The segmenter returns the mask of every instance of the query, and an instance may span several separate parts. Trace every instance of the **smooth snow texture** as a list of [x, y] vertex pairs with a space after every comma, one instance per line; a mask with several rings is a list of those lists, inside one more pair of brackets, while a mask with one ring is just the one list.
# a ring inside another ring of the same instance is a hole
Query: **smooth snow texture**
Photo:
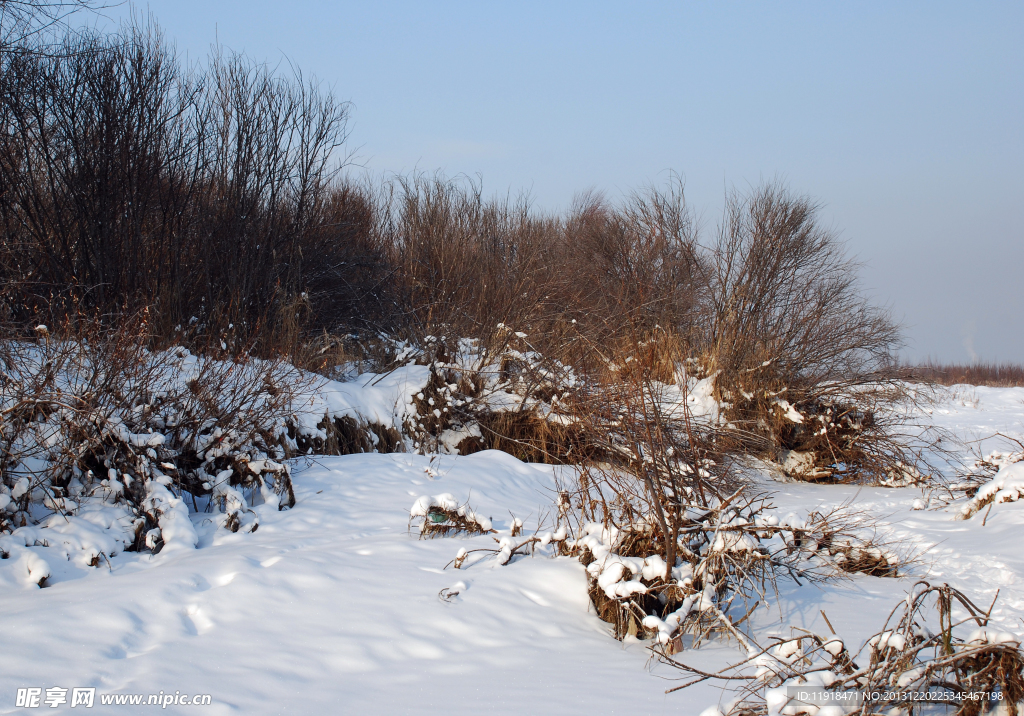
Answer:
[[[213, 705], [201, 709], [207, 714], [418, 713], [585, 713], [676, 713], [682, 701], [664, 696], [665, 683], [645, 671], [646, 653], [638, 645], [624, 650], [588, 608], [584, 567], [572, 558], [524, 557], [500, 567], [488, 555], [470, 554], [465, 569], [441, 569], [462, 550], [497, 546], [492, 536], [419, 540], [416, 529], [409, 531], [409, 506], [423, 493], [470, 498], [474, 509], [508, 537], [512, 511], [531, 527], [552, 502], [552, 468], [526, 465], [503, 453], [488, 451], [465, 457], [434, 458], [435, 481], [425, 473], [428, 457], [404, 454], [344, 456], [295, 464], [296, 507], [283, 513], [259, 504], [260, 526], [255, 534], [231, 533], [195, 514], [199, 549], [151, 554], [123, 553], [96, 568], [52, 563], [51, 588], [6, 590], [0, 632], [0, 713], [14, 712], [15, 689], [28, 686], [96, 686], [99, 693], [187, 692], [213, 694]], [[0, 575], [21, 568], [13, 557], [0, 562]], [[438, 597], [445, 587], [460, 593], [446, 601]], [[29, 556], [55, 550], [20, 547]]]
[[406, 419], [416, 414], [413, 399], [427, 384], [430, 374], [430, 367], [421, 365], [406, 365], [384, 374], [365, 373], [348, 382], [323, 380], [312, 385], [306, 394], [297, 398], [295, 411], [299, 424], [307, 431], [315, 434], [317, 425], [327, 415], [332, 418], [349, 417], [362, 424], [375, 423], [402, 431]]

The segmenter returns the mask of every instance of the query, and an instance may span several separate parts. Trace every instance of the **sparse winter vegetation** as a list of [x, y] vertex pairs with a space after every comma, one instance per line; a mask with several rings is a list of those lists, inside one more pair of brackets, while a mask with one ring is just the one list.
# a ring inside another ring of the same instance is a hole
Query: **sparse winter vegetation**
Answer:
[[[0, 64], [0, 584], [34, 590], [100, 570], [174, 568], [204, 549], [268, 550], [296, 530], [324, 553], [383, 530], [410, 591], [420, 587], [412, 572], [478, 574], [483, 566], [559, 571], [583, 599], [552, 623], [556, 632], [590, 608], [605, 625], [600, 638], [643, 645], [667, 672], [693, 678], [670, 691], [718, 680], [741, 686], [718, 713], [727, 716], [830, 716], [921, 711], [912, 698], [881, 699], [882, 690], [938, 692], [956, 716], [975, 716], [1000, 702], [1014, 715], [1024, 694], [1020, 640], [1008, 615], [975, 606], [970, 573], [948, 578], [929, 561], [940, 518], [980, 530], [993, 507], [1024, 497], [1020, 451], [968, 458], [967, 429], [942, 420], [953, 403], [938, 387], [980, 376], [986, 385], [1020, 385], [1019, 367], [900, 367], [901, 328], [859, 290], [856, 267], [814, 201], [774, 182], [727, 195], [724, 216], [712, 231], [698, 223], [679, 182], [636, 192], [618, 203], [585, 194], [563, 215], [535, 211], [527, 201], [485, 197], [477, 183], [421, 174], [360, 181], [343, 170], [348, 106], [298, 70], [284, 73], [224, 51], [192, 64], [177, 54], [154, 25], [128, 24], [116, 33], [52, 33], [32, 23], [48, 18], [14, 3], [13, 30], [4, 29]], [[864, 612], [869, 628], [842, 620], [866, 645], [853, 654], [814, 599], [838, 598], [851, 586], [904, 600], [892, 613]], [[415, 628], [368, 600], [354, 613], [397, 639]], [[796, 704], [787, 688], [813, 687], [841, 699], [841, 705]], [[904, 504], [933, 521], [916, 536], [890, 517]], [[439, 591], [444, 607], [459, 605], [473, 582], [470, 576]], [[215, 624], [191, 604], [182, 616], [197, 636]], [[556, 599], [533, 584], [520, 593], [545, 610]], [[344, 566], [371, 585], [387, 569]], [[407, 591], [403, 582], [380, 588], [376, 601]], [[738, 646], [746, 657], [722, 661], [722, 645]], [[283, 558], [244, 557], [263, 569]], [[719, 665], [690, 660], [699, 647]]]
[[1024, 365], [1006, 363], [1000, 364], [987, 363], [953, 364], [948, 365], [928, 362], [913, 369], [921, 379], [949, 386], [960, 384], [979, 386], [1008, 387], [1024, 387]]
[[[944, 707], [954, 714], [978, 714], [1000, 709], [1015, 715], [1024, 696], [1024, 658], [1018, 637], [992, 628], [989, 623], [993, 604], [985, 611], [961, 592], [946, 585], [938, 586], [917, 582], [901, 605], [897, 605], [881, 629], [852, 656], [842, 639], [810, 632], [767, 646], [749, 645], [746, 659], [719, 672], [710, 673], [672, 661], [668, 663], [695, 678], [678, 689], [710, 678], [742, 684], [726, 713], [749, 714], [828, 713], [908, 713], [929, 708]], [[954, 603], [968, 613], [966, 619], [952, 616]]]

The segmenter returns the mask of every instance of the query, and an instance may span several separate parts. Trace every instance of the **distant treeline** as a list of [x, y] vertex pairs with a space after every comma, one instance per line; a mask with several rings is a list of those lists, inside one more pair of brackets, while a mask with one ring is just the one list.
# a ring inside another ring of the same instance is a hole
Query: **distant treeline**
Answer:
[[502, 324], [529, 335], [530, 345], [551, 359], [614, 363], [655, 337], [709, 372], [720, 371], [718, 390], [737, 397], [752, 380], [770, 391], [891, 378], [900, 329], [860, 293], [856, 272], [835, 232], [819, 223], [817, 204], [774, 183], [726, 196], [726, 213], [711, 237], [703, 235], [678, 183], [638, 192], [613, 205], [598, 195], [584, 195], [562, 215], [537, 212], [526, 199], [486, 198], [474, 182], [421, 175], [352, 182], [342, 172], [349, 106], [295, 69], [283, 73], [240, 55], [216, 51], [202, 63], [186, 64], [151, 24], [129, 23], [113, 34], [69, 32], [58, 42], [32, 35], [0, 48], [0, 319], [14, 330], [29, 331], [39, 322], [58, 332], [83, 316], [115, 325], [126, 315], [142, 315], [155, 342], [296, 356], [306, 346], [383, 333], [419, 341], [429, 337], [490, 339]]
[[964, 384], [999, 387], [1024, 387], [1024, 365], [1007, 363], [942, 364], [929, 361], [913, 368], [914, 373], [924, 380], [946, 385]]

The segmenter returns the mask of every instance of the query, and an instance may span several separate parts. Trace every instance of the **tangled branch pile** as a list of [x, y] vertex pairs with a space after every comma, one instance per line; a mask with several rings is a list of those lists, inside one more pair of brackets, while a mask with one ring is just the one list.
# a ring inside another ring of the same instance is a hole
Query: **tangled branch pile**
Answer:
[[[781, 716], [843, 714], [884, 714], [921, 712], [933, 706], [945, 705], [957, 716], [975, 716], [1001, 705], [1005, 713], [1015, 716], [1024, 704], [1024, 656], [1019, 639], [990, 627], [991, 608], [983, 611], [961, 592], [946, 585], [935, 586], [919, 581], [890, 615], [881, 629], [854, 654], [838, 636], [825, 637], [808, 632], [764, 647], [750, 640], [747, 645], [747, 658], [721, 671], [707, 672], [684, 664], [662, 651], [662, 661], [686, 673], [689, 680], [672, 692], [711, 679], [735, 686], [736, 698], [725, 707], [726, 716]], [[965, 616], [956, 617], [956, 608]]]

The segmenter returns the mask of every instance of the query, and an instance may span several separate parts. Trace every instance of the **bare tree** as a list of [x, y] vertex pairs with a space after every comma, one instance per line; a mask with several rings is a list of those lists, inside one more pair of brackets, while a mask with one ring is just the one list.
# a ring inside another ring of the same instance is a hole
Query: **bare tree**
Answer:
[[53, 50], [53, 45], [48, 40], [60, 31], [65, 31], [69, 28], [68, 22], [71, 17], [80, 11], [96, 11], [110, 5], [99, 0], [0, 0], [0, 52], [23, 52], [42, 54]]

